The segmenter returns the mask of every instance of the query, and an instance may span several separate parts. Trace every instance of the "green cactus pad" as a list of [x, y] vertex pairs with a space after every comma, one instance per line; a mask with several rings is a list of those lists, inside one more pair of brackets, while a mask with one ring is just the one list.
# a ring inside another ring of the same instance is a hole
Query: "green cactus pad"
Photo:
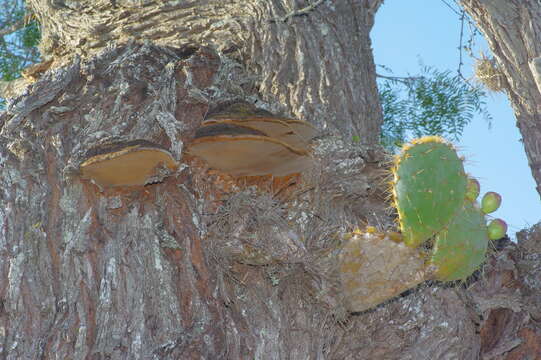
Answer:
[[404, 236], [405, 244], [412, 247], [417, 247], [447, 226], [451, 220], [463, 206], [466, 193], [467, 176], [465, 174], [462, 161], [452, 146], [439, 137], [426, 137], [418, 140], [404, 148], [400, 155], [395, 158], [393, 190], [394, 202], [399, 214], [401, 231]]
[[450, 224], [435, 237], [433, 252], [429, 262], [436, 267], [435, 278], [442, 281], [451, 281], [465, 279], [475, 271], [484, 261], [488, 243], [488, 235], [484, 217], [481, 211], [474, 205], [467, 202]]

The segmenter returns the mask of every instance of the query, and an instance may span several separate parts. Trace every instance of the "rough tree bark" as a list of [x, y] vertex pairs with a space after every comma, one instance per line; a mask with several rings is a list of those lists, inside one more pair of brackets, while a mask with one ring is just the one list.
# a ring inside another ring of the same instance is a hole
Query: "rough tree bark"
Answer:
[[504, 75], [501, 80], [513, 107], [524, 145], [530, 168], [537, 185], [537, 191], [541, 195], [541, 30], [541, 4], [534, 0], [512, 0], [508, 1], [490, 0], [461, 0], [463, 7], [475, 21], [487, 40], [500, 70]]
[[[539, 248], [533, 248], [519, 276], [513, 267], [526, 256], [511, 245], [491, 258], [490, 267], [472, 294], [461, 287], [424, 286], [362, 315], [345, 313], [333, 273], [332, 250], [337, 235], [351, 225], [365, 222], [384, 228], [393, 226], [382, 191], [384, 159], [377, 145], [381, 120], [369, 36], [374, 14], [382, 1], [374, 0], [307, 3], [293, 0], [193, 1], [158, 3], [147, 1], [30, 1], [43, 27], [43, 52], [53, 60], [52, 68], [20, 96], [11, 100], [0, 119], [0, 355], [7, 359], [379, 359], [449, 359], [504, 358], [502, 354], [536, 355], [539, 333], [530, 320], [540, 315], [539, 301], [527, 308], [523, 301], [540, 289]], [[314, 146], [318, 166], [310, 173], [277, 181], [269, 178], [236, 180], [207, 170], [204, 163], [185, 155], [183, 150], [208, 111], [230, 101], [245, 101], [278, 114], [304, 119], [326, 130]], [[182, 163], [177, 173], [148, 186], [101, 189], [79, 175], [79, 164], [98, 148], [135, 140], [149, 141], [166, 148]], [[239, 239], [261, 240], [264, 249], [279, 261], [263, 266], [242, 265], [233, 258]], [[348, 145], [346, 141], [359, 134], [362, 144]], [[505, 331], [511, 324], [519, 333]], [[524, 238], [536, 238], [535, 229]]]

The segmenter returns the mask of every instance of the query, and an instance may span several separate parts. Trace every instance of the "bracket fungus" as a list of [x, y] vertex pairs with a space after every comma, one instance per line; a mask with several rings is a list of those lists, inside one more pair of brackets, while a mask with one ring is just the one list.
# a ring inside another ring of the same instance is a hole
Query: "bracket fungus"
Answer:
[[303, 148], [307, 146], [317, 133], [317, 129], [310, 124], [304, 121], [291, 119], [257, 116], [239, 119], [227, 118], [221, 118], [219, 119], [213, 118], [205, 120], [202, 125], [204, 127], [220, 124], [231, 124], [250, 128], [261, 132], [265, 135], [284, 142], [290, 146]]
[[93, 149], [87, 155], [87, 159], [80, 165], [80, 169], [82, 177], [90, 180], [101, 187], [129, 186], [144, 185], [159, 182], [172, 173], [177, 169], [178, 165], [172, 156], [168, 151], [157, 145], [150, 142], [140, 140], [115, 144]]
[[234, 176], [261, 176], [265, 175], [284, 176], [301, 172], [312, 166], [312, 160], [309, 153], [309, 143], [317, 135], [317, 129], [310, 124], [303, 121], [276, 117], [264, 111], [256, 110], [245, 110], [250, 106], [243, 104], [230, 107], [229, 111], [212, 115], [202, 123], [201, 127], [196, 131], [195, 140], [189, 145], [189, 153], [205, 160], [211, 168], [226, 172]]
[[311, 165], [311, 160], [307, 151], [296, 149], [278, 140], [266, 136], [248, 135], [231, 136], [227, 135], [218, 135], [198, 138], [194, 140], [190, 146], [190, 153], [206, 160], [210, 167], [223, 171], [235, 176], [259, 176], [266, 175], [283, 176], [300, 172], [307, 169]]

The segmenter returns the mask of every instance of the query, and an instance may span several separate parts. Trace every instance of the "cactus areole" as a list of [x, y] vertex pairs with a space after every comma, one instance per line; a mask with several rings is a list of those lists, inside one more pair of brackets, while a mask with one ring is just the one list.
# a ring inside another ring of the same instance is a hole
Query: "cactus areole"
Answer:
[[449, 221], [463, 206], [466, 193], [467, 178], [465, 174], [462, 161], [457, 155], [455, 149], [441, 138], [437, 137], [426, 137], [415, 141], [410, 145], [405, 147], [400, 154], [396, 156], [393, 171], [394, 176], [393, 187], [394, 204], [398, 211], [400, 219], [400, 227], [404, 237], [405, 244], [412, 247], [417, 247], [443, 229]]

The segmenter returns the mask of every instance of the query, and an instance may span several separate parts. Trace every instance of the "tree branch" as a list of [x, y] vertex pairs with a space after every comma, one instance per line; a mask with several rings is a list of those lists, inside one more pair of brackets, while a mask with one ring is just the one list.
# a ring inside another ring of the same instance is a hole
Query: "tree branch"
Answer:
[[271, 19], [271, 22], [285, 22], [289, 19], [293, 17], [305, 15], [312, 11], [326, 0], [317, 0], [317, 1], [305, 7], [291, 12], [282, 17], [277, 17], [273, 19]]
[[376, 77], [388, 80], [400, 82], [406, 84], [408, 84], [412, 82], [413, 81], [418, 80], [423, 78], [422, 76], [416, 77], [406, 77], [388, 76], [382, 75], [378, 73], [376, 73]]
[[2, 37], [10, 34], [24, 27], [25, 25], [25, 19], [23, 18], [18, 21], [5, 28], [0, 30], [0, 36], [2, 36]]

